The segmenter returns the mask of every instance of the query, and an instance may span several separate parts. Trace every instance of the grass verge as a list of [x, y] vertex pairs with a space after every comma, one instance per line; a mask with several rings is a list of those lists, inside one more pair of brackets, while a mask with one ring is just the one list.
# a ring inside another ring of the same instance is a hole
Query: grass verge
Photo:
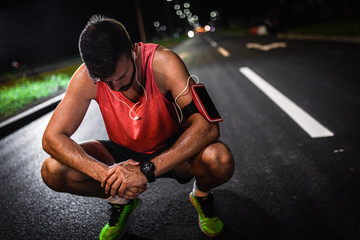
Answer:
[[[28, 108], [34, 103], [64, 90], [67, 88], [70, 78], [79, 66], [79, 63], [51, 71], [38, 74], [34, 77], [30, 77], [25, 75], [21, 78], [17, 78], [12, 74], [8, 74], [8, 80], [4, 84], [0, 84], [0, 121], [4, 120]], [[188, 38], [185, 36], [180, 37], [154, 41], [166, 47], [170, 48], [183, 41]]]
[[13, 115], [23, 109], [28, 105], [41, 98], [45, 98], [61, 90], [66, 88], [69, 82], [70, 78], [69, 74], [59, 73], [47, 75], [36, 79], [29, 78], [24, 76], [23, 78], [19, 79], [14, 83], [6, 85], [0, 87], [0, 119], [4, 119]]

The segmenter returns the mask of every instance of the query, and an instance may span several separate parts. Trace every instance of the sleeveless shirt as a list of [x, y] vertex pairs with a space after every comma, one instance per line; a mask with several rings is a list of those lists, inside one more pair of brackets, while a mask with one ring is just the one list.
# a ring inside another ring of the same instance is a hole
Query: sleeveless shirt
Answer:
[[158, 44], [149, 44], [137, 43], [141, 46], [142, 78], [142, 82], [139, 78], [139, 82], [144, 86], [147, 96], [147, 100], [144, 93], [141, 97], [138, 103], [130, 114], [134, 118], [135, 112], [139, 116], [139, 120], [134, 120], [129, 117], [130, 110], [135, 104], [125, 97], [122, 92], [114, 91], [103, 82], [97, 82], [97, 93], [96, 100], [99, 105], [105, 125], [109, 139], [117, 144], [128, 148], [134, 151], [138, 152], [151, 154], [164, 147], [170, 139], [180, 134], [183, 130], [181, 126], [178, 122], [174, 108], [171, 102], [164, 97], [158, 88], [154, 78], [152, 62]]

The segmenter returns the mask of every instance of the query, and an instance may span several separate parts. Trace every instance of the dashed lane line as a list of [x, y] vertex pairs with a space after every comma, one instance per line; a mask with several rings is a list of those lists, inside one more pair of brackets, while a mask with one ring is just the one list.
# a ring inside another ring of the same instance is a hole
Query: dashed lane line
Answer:
[[229, 57], [231, 55], [229, 51], [228, 51], [222, 47], [218, 47], [217, 50], [219, 53], [225, 57]]
[[204, 39], [213, 47], [217, 49], [217, 50], [221, 55], [225, 57], [228, 57], [232, 54], [224, 48], [218, 45], [218, 43], [213, 40], [209, 37], [205, 37]]

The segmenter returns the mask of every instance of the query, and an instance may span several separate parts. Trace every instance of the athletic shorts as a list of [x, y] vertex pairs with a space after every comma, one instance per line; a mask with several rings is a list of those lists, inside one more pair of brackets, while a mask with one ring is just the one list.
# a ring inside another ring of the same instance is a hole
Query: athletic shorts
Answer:
[[[151, 154], [141, 153], [132, 150], [117, 144], [110, 140], [98, 140], [108, 151], [113, 157], [116, 163], [118, 163], [132, 159], [139, 162], [149, 161], [160, 154], [166, 150], [171, 146], [173, 142], [167, 146]], [[175, 169], [173, 169], [169, 171], [156, 178], [172, 178], [178, 181], [179, 183], [184, 184], [190, 182], [193, 177], [185, 179], [182, 179], [178, 177], [175, 171]]]

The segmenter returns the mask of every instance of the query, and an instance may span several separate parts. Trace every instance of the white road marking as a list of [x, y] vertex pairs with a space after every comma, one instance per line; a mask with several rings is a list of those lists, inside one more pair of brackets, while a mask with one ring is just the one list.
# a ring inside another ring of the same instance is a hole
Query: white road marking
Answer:
[[256, 86], [262, 91], [275, 103], [286, 113], [306, 132], [313, 138], [330, 137], [334, 136], [334, 133], [333, 133], [317, 121], [302, 109], [284, 95], [258, 75], [248, 67], [242, 67], [238, 70], [246, 77]]
[[225, 49], [221, 47], [219, 47], [218, 46], [217, 51], [225, 57], [229, 57], [230, 56], [230, 52], [229, 52]]
[[216, 50], [222, 55], [225, 57], [229, 57], [231, 55], [229, 51], [228, 51], [222, 47], [218, 46], [218, 43], [211, 39], [211, 38], [207, 36], [203, 38], [213, 47], [218, 49]]
[[209, 43], [212, 47], [217, 47], [218, 45], [218, 43], [214, 41], [211, 39], [210, 38]]
[[269, 50], [282, 47], [283, 48], [287, 47], [286, 43], [284, 42], [275, 42], [270, 44], [264, 45], [262, 45], [258, 43], [247, 43], [246, 46], [247, 49], [251, 49], [252, 48], [264, 51], [269, 51]]

